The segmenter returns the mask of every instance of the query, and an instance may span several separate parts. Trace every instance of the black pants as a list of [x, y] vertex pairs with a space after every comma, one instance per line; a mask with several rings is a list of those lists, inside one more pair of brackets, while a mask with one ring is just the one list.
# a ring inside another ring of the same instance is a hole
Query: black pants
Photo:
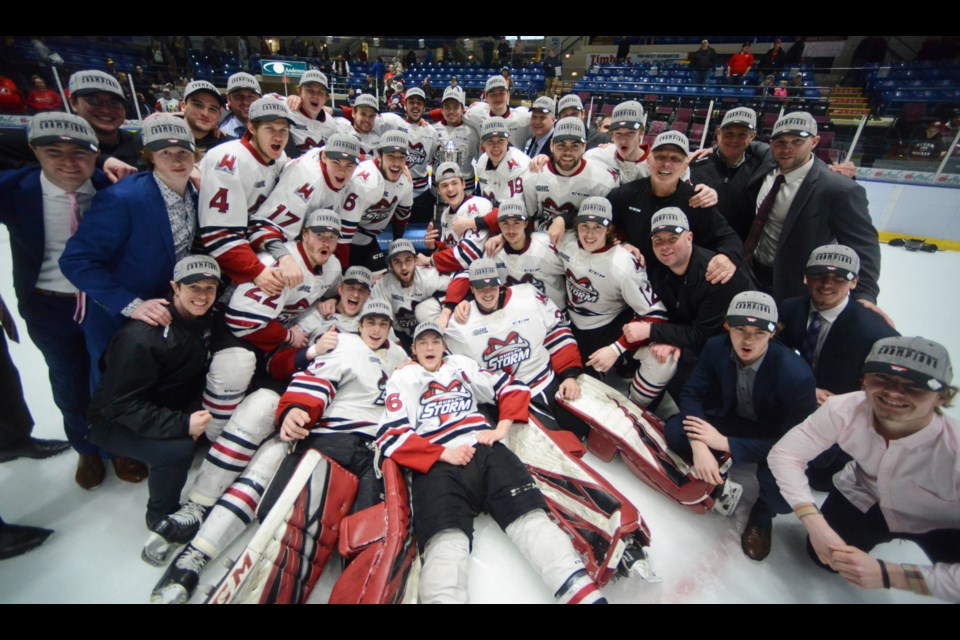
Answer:
[[5, 334], [0, 328], [0, 398], [3, 398], [3, 409], [0, 413], [0, 449], [12, 449], [23, 446], [29, 442], [34, 422], [24, 398], [22, 385], [18, 371], [11, 359]]

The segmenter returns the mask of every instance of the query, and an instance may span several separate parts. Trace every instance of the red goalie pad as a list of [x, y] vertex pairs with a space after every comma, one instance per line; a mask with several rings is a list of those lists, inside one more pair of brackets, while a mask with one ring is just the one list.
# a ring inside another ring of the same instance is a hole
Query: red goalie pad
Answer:
[[333, 604], [362, 604], [397, 603], [402, 600], [408, 576], [417, 554], [410, 516], [409, 497], [406, 481], [402, 471], [392, 460], [386, 458], [382, 465], [385, 501], [346, 517], [342, 523], [339, 553], [350, 562], [334, 586], [329, 602]]

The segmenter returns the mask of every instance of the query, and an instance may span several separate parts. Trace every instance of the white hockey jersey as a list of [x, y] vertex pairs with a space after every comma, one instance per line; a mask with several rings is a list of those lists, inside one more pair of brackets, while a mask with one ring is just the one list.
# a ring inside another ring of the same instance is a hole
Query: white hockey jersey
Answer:
[[250, 217], [250, 244], [258, 252], [274, 241], [282, 243], [295, 240], [300, 234], [305, 216], [309, 211], [321, 208], [341, 212], [343, 190], [334, 189], [328, 177], [326, 168], [321, 159], [322, 150], [318, 148], [309, 150], [301, 156], [288, 162], [280, 176], [279, 182], [258, 210]]
[[[529, 125], [532, 113], [525, 107], [508, 107], [505, 114], [501, 117], [505, 120], [510, 132], [509, 140], [512, 145], [520, 149], [524, 148], [532, 135]], [[485, 102], [475, 102], [465, 112], [463, 118], [466, 123], [474, 128], [479, 132], [482, 128], [483, 123], [490, 117], [490, 106]]]
[[552, 302], [530, 285], [522, 284], [505, 289], [499, 310], [487, 314], [481, 313], [476, 302], [472, 300], [468, 321], [462, 324], [452, 317], [445, 333], [446, 346], [451, 352], [471, 357], [487, 369], [509, 373], [528, 386], [534, 395], [542, 391], [553, 381], [556, 372], [561, 372], [572, 367], [582, 367], [581, 357], [572, 333], [563, 315]]
[[474, 128], [462, 122], [455, 126], [439, 122], [433, 125], [438, 133], [437, 148], [434, 155], [437, 167], [441, 162], [450, 161], [457, 163], [461, 170], [468, 190], [472, 190], [474, 183], [474, 162], [480, 154], [479, 147], [479, 135]]
[[388, 341], [383, 349], [373, 350], [357, 334], [340, 335], [336, 348], [314, 360], [305, 371], [297, 373], [281, 398], [278, 410], [278, 416], [291, 407], [298, 406], [309, 412], [313, 433], [358, 433], [374, 437], [383, 414], [386, 382], [397, 367], [410, 359], [402, 349]]
[[567, 229], [572, 228], [574, 219], [583, 200], [591, 196], [607, 196], [611, 190], [617, 186], [615, 173], [602, 164], [581, 160], [581, 164], [575, 173], [570, 176], [558, 175], [550, 161], [540, 172], [530, 172], [524, 179], [523, 196], [528, 215], [535, 219], [537, 231], [546, 231], [557, 216], [565, 218]]
[[[309, 261], [300, 243], [291, 241], [286, 246], [300, 268], [304, 278], [302, 283], [296, 287], [287, 287], [279, 294], [271, 296], [265, 293], [252, 282], [239, 285], [230, 297], [225, 316], [226, 325], [234, 335], [250, 342], [265, 352], [271, 352], [285, 342], [288, 329], [321, 298], [334, 292], [339, 284], [341, 276], [341, 265], [332, 254], [324, 265], [315, 269], [309, 266]], [[276, 260], [268, 254], [261, 253], [259, 257], [268, 268], [275, 266]]]
[[434, 268], [426, 267], [418, 267], [415, 272], [414, 279], [410, 287], [403, 287], [398, 279], [394, 274], [389, 272], [374, 285], [371, 294], [371, 299], [380, 299], [390, 304], [393, 311], [394, 321], [394, 330], [411, 336], [417, 324], [415, 312], [416, 306], [425, 299], [433, 297], [440, 298], [445, 293], [450, 280], [450, 276], [442, 275]]
[[394, 217], [400, 222], [405, 223], [409, 218], [413, 200], [412, 184], [404, 174], [395, 183], [384, 179], [377, 158], [363, 162], [358, 165], [352, 177], [343, 190], [344, 195], [341, 207], [341, 235], [340, 244], [349, 244], [366, 245], [376, 241], [377, 236], [384, 230]]
[[377, 436], [377, 443], [383, 454], [396, 460], [399, 464], [425, 473], [439, 457], [442, 448], [476, 444], [476, 432], [492, 428], [478, 408], [479, 403], [499, 403], [500, 418], [524, 422], [528, 419], [529, 389], [504, 372], [493, 372], [483, 369], [473, 360], [465, 356], [453, 355], [446, 357], [437, 372], [429, 372], [418, 364], [411, 364], [395, 371], [387, 383], [384, 413]]
[[[198, 206], [198, 220], [202, 242], [206, 252], [215, 257], [226, 274], [238, 281], [250, 281], [259, 271], [256, 255], [248, 243], [247, 236], [250, 216], [257, 211], [273, 190], [287, 161], [286, 155], [282, 154], [279, 160], [265, 164], [247, 139], [240, 139], [221, 144], [209, 150], [200, 163], [201, 181]], [[257, 270], [251, 274], [251, 266]]]
[[[377, 149], [381, 136], [389, 130], [400, 130], [409, 133], [409, 127], [402, 118], [393, 114], [382, 114], [376, 117], [371, 131], [367, 133], [360, 133], [348, 119], [338, 119], [337, 124], [340, 132], [354, 137], [359, 143], [362, 153], [372, 159], [377, 153]], [[385, 118], [385, 116], [390, 115], [394, 118]]]
[[415, 198], [428, 190], [429, 186], [429, 169], [434, 164], [434, 158], [437, 147], [438, 133], [435, 128], [423, 119], [418, 123], [411, 123], [396, 114], [388, 113], [380, 117], [393, 128], [398, 129], [405, 127], [410, 139], [407, 162], [413, 181], [413, 192]]
[[301, 109], [292, 113], [295, 121], [290, 128], [290, 135], [294, 144], [301, 153], [305, 153], [311, 149], [322, 146], [331, 135], [338, 132], [340, 128], [332, 115], [321, 109], [317, 119], [312, 118]]
[[[331, 329], [336, 329], [339, 333], [359, 334], [359, 325], [360, 315], [349, 316], [337, 311], [328, 318], [321, 315], [318, 308], [314, 308], [304, 317], [298, 319], [297, 324], [308, 336], [308, 342], [312, 344]], [[388, 335], [388, 339], [395, 344], [399, 342], [393, 329], [391, 328]]]
[[462, 215], [472, 218], [485, 216], [493, 210], [493, 203], [482, 197], [474, 196], [465, 198], [456, 210], [446, 207], [440, 217], [440, 241], [442, 245], [438, 244], [438, 250], [432, 255], [433, 263], [440, 273], [452, 273], [469, 268], [470, 263], [483, 256], [484, 244], [488, 236], [488, 230], [469, 230], [462, 236], [454, 233], [452, 224], [455, 217]]
[[565, 277], [565, 268], [547, 234], [540, 232], [533, 232], [529, 237], [526, 247], [519, 251], [512, 250], [507, 244], [493, 257], [505, 285], [512, 285], [522, 283], [530, 284], [543, 293], [562, 311], [567, 308]]
[[584, 159], [591, 163], [598, 162], [617, 174], [618, 184], [624, 184], [650, 176], [647, 160], [649, 153], [643, 146], [640, 160], [634, 161], [624, 159], [620, 154], [616, 146], [612, 145], [590, 149], [584, 155]]
[[667, 318], [666, 308], [653, 291], [644, 268], [627, 250], [618, 245], [610, 245], [600, 251], [591, 253], [581, 249], [574, 233], [568, 231], [557, 248], [557, 252], [565, 267], [568, 307], [571, 320], [578, 329], [587, 330], [604, 327], [614, 320], [618, 314], [628, 307], [632, 308], [637, 316], [663, 320]]
[[511, 146], [498, 166], [493, 167], [486, 153], [482, 154], [477, 163], [477, 175], [480, 193], [497, 206], [506, 199], [523, 194], [524, 190], [523, 185], [524, 179], [528, 175], [530, 158], [519, 149]]

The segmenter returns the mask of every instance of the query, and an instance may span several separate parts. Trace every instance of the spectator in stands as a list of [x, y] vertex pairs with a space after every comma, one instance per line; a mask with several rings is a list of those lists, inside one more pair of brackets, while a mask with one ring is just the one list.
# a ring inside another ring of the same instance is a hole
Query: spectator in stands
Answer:
[[227, 104], [231, 113], [220, 123], [220, 129], [228, 135], [239, 138], [246, 132], [250, 106], [260, 97], [262, 93], [259, 83], [253, 75], [243, 72], [238, 72], [228, 77], [227, 92]]
[[483, 41], [481, 46], [482, 50], [482, 62], [483, 66], [488, 67], [492, 66], [494, 48], [496, 43], [492, 36], [487, 36]]
[[366, 80], [361, 92], [376, 96], [378, 93], [378, 89], [377, 84], [374, 78], [371, 74], [366, 74]]
[[516, 40], [513, 49], [512, 66], [515, 68], [521, 69], [526, 66], [526, 62], [524, 58], [524, 54], [525, 46], [521, 36], [516, 36]]
[[749, 42], [744, 42], [740, 51], [732, 56], [728, 62], [728, 79], [731, 84], [743, 84], [745, 81], [745, 76], [750, 70], [754, 63], [754, 58], [750, 51], [751, 45]]
[[157, 100], [154, 111], [161, 113], [174, 113], [178, 111], [180, 107], [180, 101], [172, 97], [173, 89], [173, 85], [169, 83], [163, 87], [162, 97]]
[[63, 111], [63, 103], [58, 93], [52, 89], [48, 88], [43, 78], [38, 75], [32, 76], [33, 88], [29, 93], [27, 97], [27, 104], [29, 112], [33, 114], [46, 111]]
[[428, 109], [432, 108], [436, 106], [435, 97], [436, 91], [430, 81], [430, 77], [426, 76], [423, 80], [421, 86], [421, 90], [423, 91], [426, 98], [426, 104]]
[[512, 91], [513, 80], [512, 79], [509, 67], [503, 66], [500, 72], [506, 82], [507, 91], [509, 92]]
[[611, 140], [610, 136], [611, 116], [602, 116], [597, 124], [590, 132], [588, 136], [587, 146], [587, 150], [597, 147], [603, 144], [609, 144]]
[[794, 43], [791, 46], [785, 53], [785, 65], [798, 65], [803, 63], [803, 55], [805, 48], [806, 36], [796, 36]]
[[556, 94], [556, 87], [560, 70], [561, 64], [559, 57], [554, 49], [551, 47], [547, 49], [547, 53], [543, 60], [542, 65], [544, 72], [546, 84], [545, 91], [545, 95], [552, 97]]
[[[173, 58], [179, 73], [189, 68], [188, 57], [189, 50], [193, 47], [188, 36], [184, 36], [178, 35], [173, 38]], [[246, 56], [241, 57], [241, 65], [245, 64], [246, 60]], [[245, 36], [239, 39], [245, 43]]]
[[410, 46], [404, 60], [405, 66], [410, 67], [417, 65], [417, 56], [414, 47]]
[[775, 79], [773, 75], [767, 75], [762, 82], [756, 89], [756, 95], [762, 97], [770, 97], [774, 95], [775, 83]]
[[616, 62], [620, 64], [624, 63], [629, 55], [630, 45], [630, 36], [621, 36], [618, 41], [618, 46], [616, 54]]
[[501, 35], [497, 46], [498, 62], [501, 66], [509, 65], [510, 59], [511, 47], [504, 36]]
[[147, 51], [145, 58], [148, 63], [157, 75], [162, 72], [166, 66], [166, 56], [161, 43], [157, 37], [153, 37]]
[[350, 63], [340, 54], [333, 62], [333, 75], [345, 82], [349, 79], [350, 73]]
[[909, 154], [911, 159], [922, 161], [938, 161], [945, 156], [950, 141], [945, 141], [942, 135], [943, 127], [943, 123], [939, 121], [928, 122], [923, 131], [911, 145]]
[[371, 66], [370, 71], [379, 85], [383, 86], [384, 79], [384, 75], [386, 71], [386, 65], [384, 64], [382, 56], [378, 56], [375, 62]]
[[459, 83], [458, 78], [456, 75], [454, 75], [450, 77], [449, 86], [449, 88], [458, 88]]
[[758, 65], [759, 72], [766, 75], [775, 74], [784, 68], [785, 60], [785, 53], [782, 48], [782, 40], [778, 37], [774, 39], [773, 46], [763, 55]]
[[710, 46], [708, 40], [705, 39], [701, 41], [699, 48], [688, 55], [690, 68], [692, 72], [691, 79], [691, 83], [695, 85], [706, 85], [710, 75], [717, 63], [717, 54], [714, 48]]
[[803, 95], [804, 87], [803, 74], [799, 72], [796, 72], [793, 77], [787, 91], [787, 95], [792, 98], [801, 98]]

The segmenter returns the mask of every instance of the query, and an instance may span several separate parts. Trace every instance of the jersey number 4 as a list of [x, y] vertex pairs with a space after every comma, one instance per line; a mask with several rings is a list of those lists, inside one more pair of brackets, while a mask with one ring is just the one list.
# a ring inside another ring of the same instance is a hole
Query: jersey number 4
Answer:
[[228, 199], [228, 192], [227, 188], [220, 188], [210, 201], [208, 207], [218, 210], [222, 214], [228, 213], [229, 208]]

